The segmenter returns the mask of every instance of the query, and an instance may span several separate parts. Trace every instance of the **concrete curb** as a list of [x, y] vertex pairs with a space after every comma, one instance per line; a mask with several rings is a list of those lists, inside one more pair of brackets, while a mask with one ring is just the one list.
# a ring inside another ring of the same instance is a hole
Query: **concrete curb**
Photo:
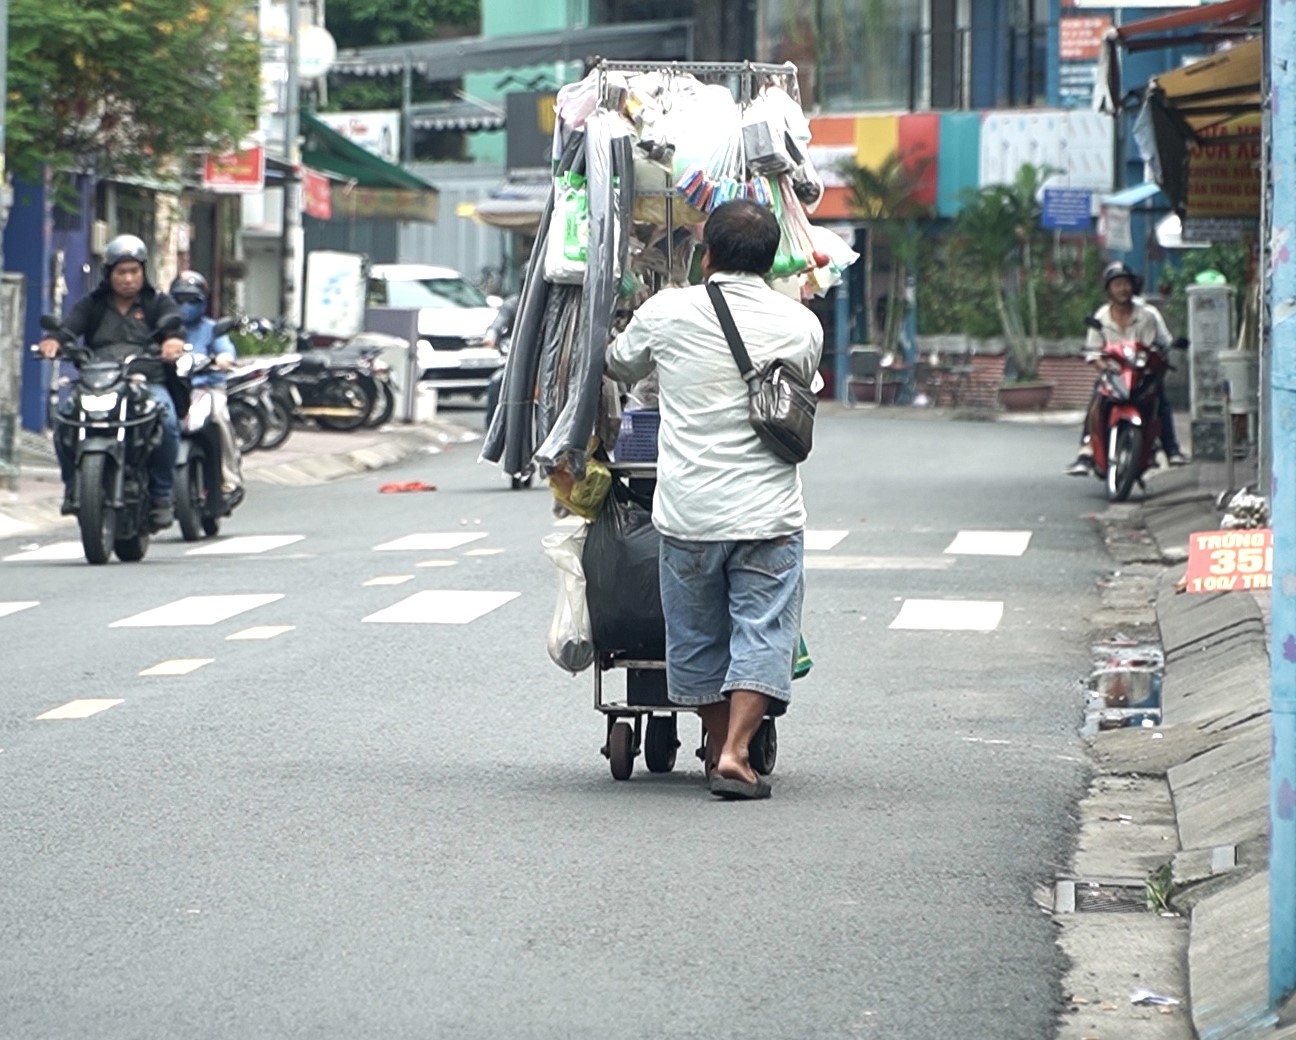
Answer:
[[[1179, 848], [1173, 862], [1174, 908], [1189, 914], [1188, 979], [1193, 1026], [1201, 1040], [1221, 1040], [1257, 1036], [1296, 1038], [1296, 1029], [1275, 1032], [1267, 998], [1269, 773], [1271, 747], [1268, 639], [1264, 614], [1255, 596], [1243, 592], [1208, 595], [1176, 594], [1173, 585], [1180, 572], [1176, 566], [1163, 573], [1154, 606], [1165, 658], [1160, 736], [1152, 741], [1150, 731], [1128, 730], [1103, 735], [1100, 758], [1104, 769], [1165, 776], [1173, 799]], [[1167, 564], [1184, 561], [1189, 533], [1219, 526], [1212, 495], [1194, 488], [1174, 488], [1143, 506], [1140, 518]]]

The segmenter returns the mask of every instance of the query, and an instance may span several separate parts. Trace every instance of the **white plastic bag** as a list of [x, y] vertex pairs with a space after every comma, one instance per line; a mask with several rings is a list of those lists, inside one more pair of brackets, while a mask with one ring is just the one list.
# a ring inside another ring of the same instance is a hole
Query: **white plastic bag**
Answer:
[[574, 674], [584, 670], [593, 663], [595, 655], [590, 617], [586, 600], [586, 583], [582, 561], [583, 549], [588, 526], [584, 525], [572, 531], [550, 534], [543, 539], [544, 553], [558, 568], [558, 594], [548, 638], [548, 654], [560, 668]]
[[544, 276], [547, 281], [557, 284], [579, 284], [583, 283], [587, 260], [589, 231], [588, 200], [585, 178], [578, 174], [563, 174], [556, 178], [554, 190], [554, 205], [546, 239], [544, 262]]

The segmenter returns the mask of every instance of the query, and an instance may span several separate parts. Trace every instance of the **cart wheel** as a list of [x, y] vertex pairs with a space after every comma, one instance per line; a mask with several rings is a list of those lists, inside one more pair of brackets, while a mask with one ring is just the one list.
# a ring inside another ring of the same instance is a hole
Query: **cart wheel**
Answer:
[[612, 726], [609, 735], [608, 744], [611, 773], [614, 779], [621, 781], [628, 780], [633, 772], [635, 755], [633, 728], [629, 722], [619, 721]]
[[752, 767], [759, 775], [769, 776], [773, 772], [777, 757], [777, 734], [775, 720], [771, 718], [764, 718], [749, 746], [749, 760]]
[[676, 717], [672, 714], [664, 716], [650, 716], [648, 720], [644, 750], [645, 763], [652, 773], [670, 773], [675, 766], [677, 751], [680, 745], [677, 735]]

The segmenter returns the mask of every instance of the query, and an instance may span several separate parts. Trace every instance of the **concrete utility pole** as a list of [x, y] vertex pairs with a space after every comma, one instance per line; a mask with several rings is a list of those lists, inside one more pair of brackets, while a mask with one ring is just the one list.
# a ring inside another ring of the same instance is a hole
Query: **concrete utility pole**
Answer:
[[1296, 988], [1296, 265], [1279, 236], [1296, 227], [1296, 193], [1287, 186], [1296, 174], [1296, 123], [1290, 110], [1296, 100], [1296, 5], [1270, 2], [1266, 27], [1270, 92], [1265, 116], [1271, 135], [1269, 183], [1275, 187], [1265, 233], [1272, 274], [1269, 285], [1271, 407], [1269, 413], [1273, 459], [1271, 509], [1274, 546], [1272, 601], [1271, 677], [1273, 752], [1271, 770], [1270, 834], [1270, 936], [1269, 999], [1275, 1006]]
[[301, 13], [299, 0], [288, 0], [288, 30], [284, 136], [285, 159], [289, 168], [284, 178], [283, 196], [282, 237], [281, 315], [291, 328], [296, 329], [300, 322], [300, 295], [297, 275], [303, 240], [299, 138], [300, 88], [299, 74]]
[[[0, 375], [5, 374], [12, 366], [15, 372], [8, 387], [0, 386], [0, 479], [11, 488], [16, 487], [18, 471], [17, 461], [18, 395], [19, 380], [16, 373], [21, 372], [23, 335], [21, 327], [16, 326], [13, 314], [2, 313], [0, 319], [12, 334], [17, 348], [11, 357], [0, 362]], [[8, 211], [7, 165], [5, 161], [6, 129], [8, 5], [8, 0], [0, 0], [0, 276], [4, 270], [3, 233]], [[13, 400], [7, 399], [12, 392]]]

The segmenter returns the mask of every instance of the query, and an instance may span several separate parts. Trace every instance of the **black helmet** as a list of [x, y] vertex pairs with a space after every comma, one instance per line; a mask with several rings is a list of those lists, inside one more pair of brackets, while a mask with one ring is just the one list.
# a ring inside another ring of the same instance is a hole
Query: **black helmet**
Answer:
[[148, 260], [148, 251], [144, 241], [135, 235], [124, 234], [113, 238], [106, 246], [104, 256], [104, 269], [107, 274], [117, 263], [127, 260], [136, 261], [142, 265], [146, 265]]
[[209, 289], [208, 282], [202, 274], [194, 270], [183, 270], [170, 285], [169, 293], [173, 298], [201, 296], [205, 301], [209, 295]]
[[1111, 282], [1118, 278], [1128, 278], [1131, 282], [1134, 294], [1140, 293], [1142, 288], [1142, 279], [1131, 267], [1122, 261], [1118, 261], [1108, 264], [1103, 270], [1103, 287], [1105, 292], [1109, 287]]

